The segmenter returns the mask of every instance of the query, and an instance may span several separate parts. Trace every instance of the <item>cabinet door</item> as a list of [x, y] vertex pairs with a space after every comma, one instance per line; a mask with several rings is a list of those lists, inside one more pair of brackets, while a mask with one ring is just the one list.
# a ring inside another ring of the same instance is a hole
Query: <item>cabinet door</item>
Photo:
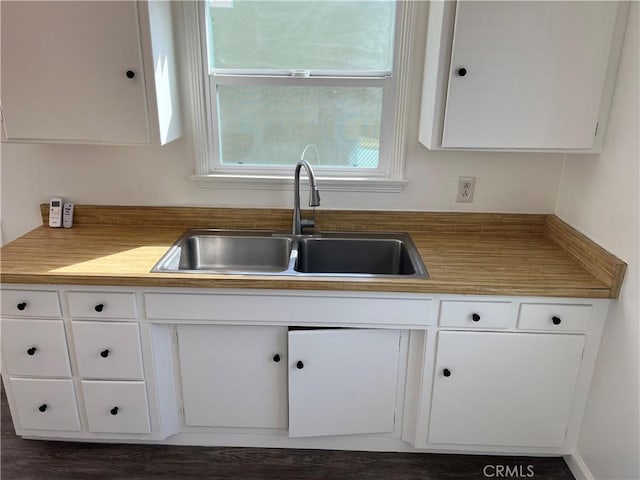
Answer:
[[[1, 29], [2, 41], [2, 107], [8, 139], [25, 139], [86, 142], [149, 143], [149, 132], [137, 8], [134, 1], [36, 1], [32, 2], [2, 1]], [[135, 74], [133, 78], [126, 77], [129, 70]]]
[[[453, 44], [442, 145], [451, 148], [465, 148], [590, 149], [593, 144], [607, 70], [618, 6], [617, 2], [529, 1], [505, 2], [459, 1], [456, 8]], [[459, 72], [460, 67], [467, 71], [463, 76]]]
[[543, 447], [559, 447], [563, 444], [585, 338], [580, 335], [470, 332], [439, 332], [428, 439], [430, 443]]
[[296, 437], [391, 432], [394, 427], [395, 403], [396, 398], [400, 332], [395, 330], [338, 329], [334, 330], [301, 330], [289, 332], [289, 436]]
[[286, 351], [287, 327], [253, 326], [179, 325], [177, 329], [179, 342], [179, 355], [186, 426], [205, 426], [268, 428], [287, 428], [287, 364]]

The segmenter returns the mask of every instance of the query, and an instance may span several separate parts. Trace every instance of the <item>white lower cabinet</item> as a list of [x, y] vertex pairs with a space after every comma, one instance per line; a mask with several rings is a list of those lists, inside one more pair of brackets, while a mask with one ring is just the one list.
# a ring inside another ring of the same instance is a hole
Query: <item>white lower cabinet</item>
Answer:
[[178, 325], [179, 358], [185, 419], [185, 425], [192, 426], [271, 428], [287, 428], [287, 327], [264, 326], [192, 325]]
[[115, 433], [146, 434], [150, 433], [149, 415], [145, 382], [141, 381], [92, 381], [84, 380], [81, 382], [87, 416], [89, 431], [96, 433]]
[[295, 437], [392, 432], [394, 427], [395, 403], [398, 369], [400, 330], [350, 329], [329, 329], [325, 330], [294, 330], [289, 332], [289, 435]]
[[287, 327], [208, 325], [178, 325], [179, 358], [185, 421], [187, 426], [289, 429], [289, 437], [300, 437], [393, 432], [397, 384], [400, 330], [344, 329], [304, 329], [287, 331]]
[[2, 372], [16, 432], [25, 437], [58, 439], [159, 442], [176, 444], [316, 448], [399, 451], [436, 451], [548, 455], [568, 454], [575, 450], [609, 301], [593, 299], [443, 295], [386, 294], [380, 298], [368, 293], [222, 290], [163, 288], [60, 287], [56, 290], [36, 285], [2, 291]]
[[561, 447], [564, 441], [584, 344], [584, 335], [450, 331], [440, 331], [438, 334], [428, 441], [435, 444], [458, 444], [514, 447]]
[[77, 431], [81, 430], [72, 379], [50, 379], [16, 378], [10, 377], [8, 386], [11, 390], [15, 403], [20, 427], [29, 430], [46, 430]]

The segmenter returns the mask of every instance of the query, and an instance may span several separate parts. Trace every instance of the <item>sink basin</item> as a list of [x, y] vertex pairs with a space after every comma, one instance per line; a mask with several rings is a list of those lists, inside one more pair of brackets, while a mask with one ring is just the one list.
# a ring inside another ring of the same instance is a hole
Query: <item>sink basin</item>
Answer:
[[355, 238], [324, 237], [300, 239], [298, 246], [298, 258], [295, 267], [295, 271], [308, 273], [394, 275], [417, 275], [422, 262], [410, 256], [407, 245], [408, 239], [392, 238]]
[[154, 267], [151, 272], [179, 272], [250, 273], [258, 272], [267, 273], [276, 273], [288, 270], [292, 246], [292, 239], [287, 237], [277, 237], [268, 232], [200, 231], [189, 231], [179, 239]]
[[427, 271], [410, 237], [404, 233], [333, 232], [310, 235], [296, 235], [266, 231], [190, 230], [180, 237], [151, 270], [153, 272], [245, 274], [265, 275], [350, 276], [418, 278], [427, 278]]

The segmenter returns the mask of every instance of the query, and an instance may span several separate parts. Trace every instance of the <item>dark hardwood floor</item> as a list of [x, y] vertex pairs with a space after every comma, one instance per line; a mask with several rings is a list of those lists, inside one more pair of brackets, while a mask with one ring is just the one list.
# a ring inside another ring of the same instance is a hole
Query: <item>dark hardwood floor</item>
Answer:
[[[177, 480], [186, 479], [301, 480], [316, 479], [347, 480], [351, 479], [384, 480], [473, 480], [511, 478], [531, 478], [535, 480], [574, 480], [562, 458], [548, 458], [392, 453], [308, 450], [160, 446], [154, 445], [116, 445], [24, 440], [15, 435], [3, 388], [1, 395], [1, 480], [107, 480], [116, 479], [129, 480], [158, 479]], [[512, 468], [499, 476], [499, 466]], [[520, 466], [515, 472], [513, 466]]]

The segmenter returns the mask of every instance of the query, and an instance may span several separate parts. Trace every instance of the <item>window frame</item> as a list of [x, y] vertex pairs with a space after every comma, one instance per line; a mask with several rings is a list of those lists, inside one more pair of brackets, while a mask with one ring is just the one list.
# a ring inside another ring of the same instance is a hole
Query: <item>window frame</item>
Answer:
[[217, 111], [214, 98], [216, 85], [254, 85], [257, 80], [264, 85], [355, 86], [375, 86], [384, 88], [380, 139], [379, 164], [378, 169], [363, 169], [325, 168], [315, 172], [324, 190], [338, 191], [401, 192], [408, 182], [404, 177], [404, 161], [407, 101], [409, 82], [409, 71], [415, 26], [416, 2], [399, 0], [397, 5], [392, 76], [371, 77], [363, 76], [344, 77], [316, 76], [309, 77], [257, 75], [245, 74], [241, 76], [222, 74], [211, 75], [208, 69], [208, 60], [206, 21], [208, 17], [205, 1], [182, 2], [183, 11], [187, 66], [189, 81], [188, 87], [195, 162], [195, 174], [190, 177], [202, 187], [266, 189], [287, 189], [293, 186], [293, 166], [262, 167], [258, 166], [221, 166], [218, 154]]

